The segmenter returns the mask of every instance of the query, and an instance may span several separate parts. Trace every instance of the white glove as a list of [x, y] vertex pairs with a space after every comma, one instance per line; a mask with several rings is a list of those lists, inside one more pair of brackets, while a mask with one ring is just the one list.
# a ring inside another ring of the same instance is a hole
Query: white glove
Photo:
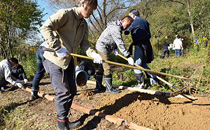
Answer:
[[24, 79], [24, 83], [27, 83], [29, 81], [26, 79]]
[[91, 57], [94, 58], [93, 62], [96, 63], [101, 64], [103, 61], [100, 55], [96, 53], [92, 53]]
[[128, 58], [128, 62], [130, 65], [134, 65], [134, 61], [132, 57], [130, 57]]
[[61, 58], [65, 57], [66, 55], [67, 57], [68, 50], [65, 48], [61, 47], [59, 50], [55, 51], [57, 56]]
[[16, 83], [16, 84], [19, 88], [23, 88], [23, 85], [20, 83]]
[[16, 81], [16, 82], [21, 83], [22, 83], [22, 80], [21, 82], [18, 78]]

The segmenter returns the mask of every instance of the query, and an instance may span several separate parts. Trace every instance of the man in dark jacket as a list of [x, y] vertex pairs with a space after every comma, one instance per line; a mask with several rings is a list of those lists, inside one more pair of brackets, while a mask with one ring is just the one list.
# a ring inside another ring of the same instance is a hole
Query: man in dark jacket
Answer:
[[[120, 51], [125, 57], [129, 57], [128, 59], [128, 63], [132, 65], [133, 65], [133, 61], [134, 62], [132, 57], [130, 57], [130, 54], [126, 48], [122, 38], [122, 30], [124, 30], [128, 28], [131, 24], [133, 20], [130, 16], [127, 16], [125, 17], [119, 21], [115, 21], [108, 24], [106, 29], [103, 31], [96, 44], [96, 48], [98, 52], [101, 56], [103, 60], [108, 60], [109, 58], [109, 54], [117, 47]], [[107, 63], [102, 63], [102, 66], [100, 63], [98, 72], [96, 74], [96, 88], [98, 89], [102, 89], [103, 87], [102, 82], [103, 74], [104, 72], [104, 78], [106, 86], [106, 92], [111, 93], [119, 93], [120, 91], [116, 89], [113, 88], [112, 83], [112, 79], [111, 68], [109, 64]]]
[[163, 47], [163, 51], [162, 56], [163, 60], [165, 57], [166, 52], [168, 57], [169, 57], [169, 48], [168, 50], [169, 44], [166, 42], [162, 44], [164, 45], [162, 45]]
[[[135, 46], [134, 57], [134, 62], [139, 65], [146, 69], [150, 69], [147, 65], [146, 63], [150, 63], [154, 60], [152, 47], [150, 41], [151, 36], [150, 31], [149, 25], [148, 21], [144, 19], [139, 16], [139, 11], [135, 9], [133, 9], [129, 11], [129, 16], [131, 16], [134, 20], [132, 24], [124, 33], [127, 35], [131, 32], [133, 42], [130, 47], [130, 53], [132, 53], [133, 44]], [[143, 71], [134, 69], [135, 74], [137, 79], [138, 85], [137, 87], [142, 88], [144, 88], [144, 77], [142, 72]], [[147, 77], [150, 78], [150, 84], [155, 83], [154, 77], [152, 74], [146, 73]]]
[[12, 71], [12, 76], [13, 76], [18, 80], [19, 80], [21, 83], [23, 79], [25, 84], [26, 83], [28, 82], [25, 71], [24, 70], [22, 65], [18, 64], [17, 68], [13, 68]]

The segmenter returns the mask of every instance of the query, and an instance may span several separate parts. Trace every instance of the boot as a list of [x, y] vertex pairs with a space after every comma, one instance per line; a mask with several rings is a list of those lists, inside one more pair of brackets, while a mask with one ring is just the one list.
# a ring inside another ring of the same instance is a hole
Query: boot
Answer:
[[137, 88], [144, 89], [145, 88], [144, 85], [144, 74], [142, 73], [138, 74], [135, 74], [137, 79], [138, 84], [137, 87]]
[[151, 87], [152, 85], [157, 83], [156, 79], [154, 75], [147, 72], [146, 73], [148, 79], [149, 77], [150, 83]]
[[80, 121], [76, 121], [74, 122], [68, 122], [69, 128], [73, 128], [71, 129], [76, 128], [80, 126], [81, 126], [82, 123]]
[[32, 90], [30, 98], [30, 100], [34, 100], [38, 98], [39, 98], [38, 93], [38, 91], [36, 90]]
[[59, 130], [69, 130], [69, 124], [67, 123], [69, 123], [68, 119], [62, 120], [61, 120], [57, 118], [58, 126]]
[[106, 92], [109, 93], [120, 93], [121, 91], [114, 88], [113, 89], [112, 82], [112, 75], [111, 74], [109, 75], [105, 75], [104, 78], [106, 86]]
[[105, 90], [106, 89], [102, 84], [103, 75], [101, 74], [96, 73], [95, 80], [96, 78], [96, 89], [101, 90]]

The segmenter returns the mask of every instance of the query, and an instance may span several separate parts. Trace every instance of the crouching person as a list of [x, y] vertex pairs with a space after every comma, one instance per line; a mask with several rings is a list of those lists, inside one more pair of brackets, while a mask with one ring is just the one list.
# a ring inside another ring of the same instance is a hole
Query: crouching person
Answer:
[[88, 18], [93, 12], [93, 10], [97, 8], [97, 0], [81, 0], [79, 7], [58, 10], [56, 13], [49, 17], [49, 18], [43, 25], [40, 29], [40, 31], [44, 38], [47, 43], [44, 53], [44, 59], [43, 63], [46, 73], [50, 74], [51, 82], [53, 87], [56, 92], [56, 102], [57, 116], [58, 128], [61, 130], [67, 130], [70, 128], [75, 128], [81, 125], [80, 121], [73, 122], [69, 122], [68, 118], [68, 114], [74, 97], [76, 93], [75, 76], [74, 58], [67, 54], [70, 53], [74, 53], [78, 49], [79, 45], [83, 51], [86, 52], [87, 56], [94, 58], [94, 63], [102, 63], [102, 59], [100, 55], [95, 52], [91, 47], [88, 41], [88, 26], [84, 18]]
[[17, 68], [18, 64], [18, 60], [16, 58], [12, 58], [8, 60], [6, 59], [0, 62], [0, 84], [1, 90], [5, 90], [4, 89], [8, 83], [12, 83], [10, 84], [15, 85], [19, 87], [20, 88], [24, 87], [23, 86], [20, 82], [19, 84], [19, 80], [17, 79], [13, 76], [12, 76], [11, 72], [12, 68]]
[[[124, 30], [128, 28], [131, 24], [133, 20], [130, 16], [125, 16], [123, 19], [109, 23], [108, 24], [107, 28], [103, 31], [96, 44], [96, 48], [98, 52], [101, 56], [103, 60], [107, 60], [109, 59], [109, 55], [114, 49], [118, 48], [122, 54], [126, 57], [129, 57], [128, 60], [129, 64], [133, 65], [134, 61], [132, 57], [130, 57], [130, 53], [127, 50], [123, 41], [122, 34], [122, 30]], [[104, 73], [104, 77], [106, 88], [106, 92], [111, 93], [120, 93], [120, 90], [114, 89], [112, 85], [112, 76], [110, 66], [108, 63], [102, 63], [102, 65], [99, 65], [99, 69], [97, 73], [96, 74], [96, 88], [98, 89], [102, 89], [104, 88], [102, 84], [103, 73]]]

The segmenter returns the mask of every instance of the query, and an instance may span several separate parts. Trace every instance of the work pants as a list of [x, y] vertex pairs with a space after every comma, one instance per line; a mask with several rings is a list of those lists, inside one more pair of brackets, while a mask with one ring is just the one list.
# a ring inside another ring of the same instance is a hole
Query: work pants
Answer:
[[67, 69], [65, 70], [48, 60], [46, 60], [43, 62], [45, 70], [49, 75], [50, 73], [51, 83], [53, 87], [56, 92], [56, 104], [57, 114], [57, 118], [61, 120], [65, 120], [67, 118], [68, 114], [69, 111], [72, 104], [73, 99], [76, 93], [75, 75], [74, 61], [73, 58], [72, 58]]
[[167, 57], [169, 57], [169, 50], [164, 49], [162, 55], [162, 59], [163, 57], [164, 59], [167, 52]]
[[[111, 73], [111, 68], [109, 64], [104, 62], [101, 64], [99, 64], [99, 68], [98, 73], [102, 75], [104, 72], [104, 75], [110, 75]], [[103, 53], [99, 51], [98, 50], [98, 54], [102, 57], [103, 60], [109, 60], [108, 54]]]

